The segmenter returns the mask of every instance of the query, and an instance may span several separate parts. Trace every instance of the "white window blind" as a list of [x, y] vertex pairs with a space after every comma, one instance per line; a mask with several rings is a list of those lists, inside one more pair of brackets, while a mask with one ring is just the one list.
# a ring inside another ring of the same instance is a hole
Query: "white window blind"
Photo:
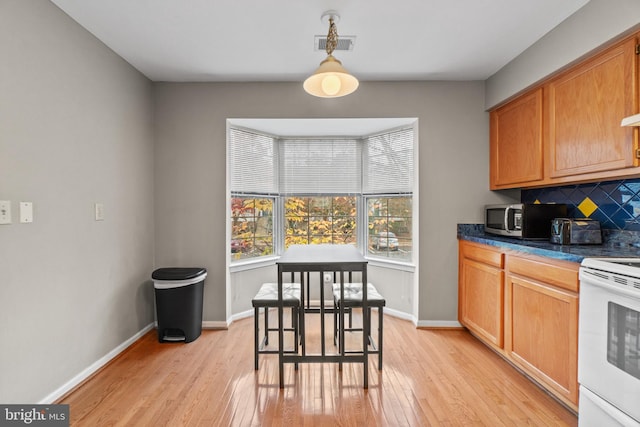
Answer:
[[249, 193], [272, 194], [277, 193], [277, 179], [274, 138], [264, 135], [235, 128], [231, 128], [229, 145], [230, 153], [230, 183], [231, 191], [235, 193]]
[[280, 161], [279, 173], [280, 189], [281, 194], [353, 194], [361, 192], [362, 170], [361, 141], [353, 139], [336, 139], [326, 140], [304, 139], [287, 139], [279, 141]]
[[363, 193], [367, 194], [396, 193], [413, 192], [413, 154], [414, 134], [413, 129], [409, 128], [366, 138], [365, 143], [363, 186]]

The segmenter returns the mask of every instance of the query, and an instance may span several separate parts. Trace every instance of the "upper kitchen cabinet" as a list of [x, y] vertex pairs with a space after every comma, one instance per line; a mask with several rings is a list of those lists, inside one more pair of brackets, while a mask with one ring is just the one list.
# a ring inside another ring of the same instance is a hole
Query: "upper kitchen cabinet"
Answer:
[[538, 88], [491, 112], [490, 117], [490, 183], [491, 189], [507, 188], [524, 185], [530, 183], [535, 184], [543, 179], [543, 105], [542, 88]]
[[638, 75], [636, 47], [636, 39], [632, 38], [616, 45], [571, 69], [546, 84], [547, 116], [549, 178], [555, 178], [616, 170], [638, 166], [635, 151], [637, 141], [633, 129], [620, 127], [621, 118], [637, 113], [638, 109]]
[[543, 82], [517, 98], [491, 111], [490, 116], [490, 189], [535, 187], [640, 176], [638, 156], [638, 129], [620, 126], [622, 118], [640, 113], [638, 33], [606, 48]]

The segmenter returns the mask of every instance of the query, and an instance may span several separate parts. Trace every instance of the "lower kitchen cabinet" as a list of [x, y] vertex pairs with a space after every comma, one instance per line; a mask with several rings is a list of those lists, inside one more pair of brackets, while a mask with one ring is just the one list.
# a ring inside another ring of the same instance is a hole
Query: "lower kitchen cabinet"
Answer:
[[505, 350], [508, 358], [515, 364], [570, 406], [577, 410], [578, 399], [577, 364], [578, 332], [578, 264], [539, 258], [526, 258], [508, 255], [506, 263], [508, 270], [505, 289]]
[[459, 287], [459, 318], [461, 323], [478, 335], [486, 342], [498, 349], [503, 349], [503, 321], [504, 317], [503, 308], [504, 279], [503, 264], [503, 253], [484, 246], [466, 242], [460, 245]]
[[515, 252], [477, 243], [459, 240], [459, 321], [479, 339], [495, 350], [511, 363], [568, 406], [577, 411], [578, 405], [577, 354], [579, 285], [578, 276], [579, 264]]

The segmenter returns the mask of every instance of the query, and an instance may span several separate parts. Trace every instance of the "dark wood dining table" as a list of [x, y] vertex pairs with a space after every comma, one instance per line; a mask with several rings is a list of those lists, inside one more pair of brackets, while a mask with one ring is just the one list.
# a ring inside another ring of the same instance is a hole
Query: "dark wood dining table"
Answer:
[[[360, 272], [362, 283], [367, 284], [367, 261], [362, 254], [354, 245], [313, 244], [311, 245], [291, 245], [276, 263], [278, 268], [278, 301], [279, 379], [280, 388], [284, 388], [284, 364], [291, 363], [330, 363], [363, 363], [363, 387], [368, 389], [368, 342], [370, 322], [368, 318], [369, 314], [367, 299], [367, 286], [363, 286], [362, 316], [363, 326], [363, 333], [362, 352], [328, 353], [325, 344], [325, 311], [329, 311], [324, 305], [324, 273], [332, 273], [340, 285], [341, 298], [344, 299], [345, 273], [349, 276], [355, 272]], [[300, 321], [302, 340], [299, 354], [284, 353], [284, 308], [282, 296], [283, 292], [283, 276], [287, 273], [299, 273], [303, 305], [304, 301], [305, 277], [309, 282], [311, 274], [318, 273], [320, 286], [320, 305], [319, 310], [313, 310], [320, 313], [321, 347], [319, 354], [308, 354], [304, 340], [305, 316], [312, 311], [303, 309]], [[340, 342], [344, 342], [344, 328], [338, 331]], [[340, 319], [344, 317], [344, 309], [342, 305], [338, 307]]]

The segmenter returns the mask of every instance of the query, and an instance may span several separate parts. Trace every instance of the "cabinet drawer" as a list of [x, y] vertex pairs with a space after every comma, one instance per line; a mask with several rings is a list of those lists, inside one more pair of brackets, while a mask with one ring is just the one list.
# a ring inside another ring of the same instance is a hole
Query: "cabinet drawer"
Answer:
[[464, 242], [461, 246], [463, 257], [470, 259], [502, 269], [504, 266], [504, 253], [503, 253], [496, 249], [492, 249], [485, 245], [478, 245], [468, 242]]
[[508, 261], [508, 269], [510, 273], [527, 277], [571, 291], [578, 292], [579, 288], [578, 274], [579, 264], [570, 262], [557, 261], [546, 259], [543, 261], [532, 258], [526, 258], [519, 256], [509, 256]]

